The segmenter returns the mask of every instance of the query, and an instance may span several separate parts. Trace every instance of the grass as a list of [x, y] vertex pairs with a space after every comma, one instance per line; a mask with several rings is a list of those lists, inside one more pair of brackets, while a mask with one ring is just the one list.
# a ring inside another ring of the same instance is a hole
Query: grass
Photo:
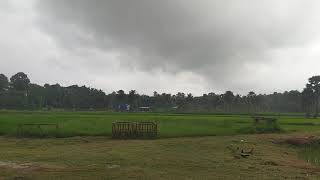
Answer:
[[[320, 131], [320, 125], [317, 119], [306, 119], [300, 116], [288, 115], [281, 116], [277, 124], [270, 126], [253, 126], [253, 121], [248, 115], [179, 114], [145, 113], [80, 112], [42, 112], [20, 111], [0, 111], [0, 134], [5, 135], [0, 137], [0, 179], [16, 179], [20, 177], [24, 179], [168, 179], [316, 179], [319, 175], [320, 169], [303, 160], [315, 159], [320, 157], [318, 149], [313, 148], [301, 150], [287, 145], [272, 143], [276, 140], [290, 137], [295, 135], [286, 133], [243, 135], [251, 133], [278, 132], [295, 132], [301, 134], [312, 131]], [[152, 140], [110, 140], [111, 130], [111, 123], [115, 121], [158, 121], [160, 128], [160, 139]], [[59, 136], [64, 138], [15, 138], [17, 131], [17, 125], [24, 123], [56, 123], [60, 124]], [[240, 158], [234, 154], [240, 149], [254, 148], [253, 154], [246, 158]]]
[[[14, 179], [18, 177], [25, 179], [126, 179], [316, 179], [319, 175], [319, 170], [302, 160], [298, 159], [295, 149], [283, 145], [275, 144], [271, 142], [274, 138], [288, 135], [283, 134], [279, 135], [248, 135], [186, 138], [176, 138], [152, 140], [113, 140], [107, 137], [85, 137], [38, 139], [20, 139], [9, 137], [0, 137], [0, 179]], [[233, 147], [248, 148], [254, 148], [253, 154], [246, 158], [235, 158], [232, 152], [228, 148], [229, 146]], [[28, 163], [27, 167], [22, 165]]]
[[317, 140], [308, 145], [303, 146], [305, 147], [300, 147], [299, 150], [299, 157], [306, 160], [306, 161], [318, 166], [320, 166], [320, 141], [318, 140]]
[[[111, 123], [115, 121], [155, 121], [159, 123], [160, 134], [160, 138], [177, 137], [204, 136], [210, 136], [231, 135], [249, 133], [252, 128], [252, 120], [249, 116], [243, 115], [223, 115], [201, 114], [172, 114], [150, 113], [123, 113], [101, 112], [43, 112], [21, 111], [0, 111], [0, 135], [17, 136], [17, 124], [30, 123], [58, 123], [60, 127], [59, 132], [59, 137], [85, 136], [111, 136]], [[300, 116], [289, 116], [281, 116], [279, 120], [279, 125], [283, 131], [292, 132], [297, 132], [315, 131], [320, 130], [320, 125], [318, 119], [306, 119]]]
[[277, 133], [284, 132], [284, 131], [277, 122], [270, 121], [266, 121], [268, 122], [258, 123], [255, 124], [250, 127], [246, 127], [238, 131], [241, 133], [254, 134], [272, 133]]

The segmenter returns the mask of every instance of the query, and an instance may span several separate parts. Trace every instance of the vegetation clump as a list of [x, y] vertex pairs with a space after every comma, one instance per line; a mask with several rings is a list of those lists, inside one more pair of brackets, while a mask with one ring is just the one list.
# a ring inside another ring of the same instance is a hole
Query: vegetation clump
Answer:
[[270, 119], [268, 119], [263, 122], [257, 122], [256, 119], [252, 126], [244, 128], [239, 130], [239, 132], [243, 133], [254, 134], [271, 133], [279, 133], [284, 131], [280, 126], [276, 120]]
[[320, 165], [320, 140], [315, 138], [305, 138], [309, 140], [310, 141], [305, 141], [307, 142], [299, 146], [301, 148], [298, 150], [298, 154], [300, 158], [305, 160], [308, 162], [318, 166]]

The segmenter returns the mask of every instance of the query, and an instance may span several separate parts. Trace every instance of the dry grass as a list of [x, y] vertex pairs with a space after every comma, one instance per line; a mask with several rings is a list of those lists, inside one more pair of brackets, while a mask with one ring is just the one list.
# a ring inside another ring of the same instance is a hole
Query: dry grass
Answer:
[[[26, 179], [286, 179], [315, 179], [319, 175], [320, 169], [297, 158], [297, 149], [284, 144], [273, 143], [277, 140], [287, 138], [294, 135], [247, 135], [191, 138], [177, 138], [153, 140], [113, 140], [103, 137], [78, 137], [59, 139], [21, 139], [0, 137], [0, 179], [12, 179], [16, 177], [22, 177]], [[246, 158], [236, 157], [229, 147], [243, 149], [254, 148], [253, 154]]]

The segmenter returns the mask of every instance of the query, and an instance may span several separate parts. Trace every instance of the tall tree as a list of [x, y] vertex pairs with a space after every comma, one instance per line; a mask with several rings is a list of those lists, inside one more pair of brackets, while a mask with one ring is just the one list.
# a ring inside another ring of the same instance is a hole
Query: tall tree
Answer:
[[9, 84], [8, 79], [4, 74], [0, 74], [0, 92], [6, 91], [8, 88]]
[[315, 113], [314, 117], [318, 117], [319, 111], [318, 113], [319, 109], [319, 105], [320, 89], [320, 76], [311, 76], [313, 77], [309, 78], [309, 83], [307, 84], [307, 88], [313, 89], [312, 90], [315, 96]]
[[188, 93], [186, 99], [187, 102], [190, 103], [191, 103], [193, 99], [193, 95], [190, 93]]
[[126, 98], [126, 94], [125, 94], [124, 90], [118, 90], [116, 95], [117, 103], [121, 104], [125, 103]]
[[130, 105], [130, 109], [136, 109], [138, 105], [137, 98], [138, 100], [139, 96], [136, 91], [137, 90], [130, 90], [128, 96], [128, 101]]
[[232, 91], [226, 91], [225, 94], [222, 95], [223, 103], [224, 101], [224, 106], [225, 106], [227, 111], [230, 111], [231, 109], [231, 107], [235, 97]]
[[26, 74], [22, 72], [20, 72], [14, 75], [10, 78], [11, 84], [13, 88], [14, 89], [18, 91], [26, 91], [28, 89], [30, 82], [30, 81]]
[[311, 112], [310, 111], [311, 108], [314, 102], [314, 94], [312, 89], [307, 87], [307, 88], [304, 89], [302, 93], [302, 107], [306, 114], [306, 117], [310, 117]]
[[179, 92], [177, 93], [175, 99], [176, 97], [176, 104], [178, 105], [179, 109], [181, 109], [185, 103], [185, 94], [181, 92]]
[[248, 109], [248, 113], [250, 114], [254, 114], [256, 109], [256, 98], [257, 96], [255, 92], [251, 91], [250, 91], [246, 97], [246, 102]]

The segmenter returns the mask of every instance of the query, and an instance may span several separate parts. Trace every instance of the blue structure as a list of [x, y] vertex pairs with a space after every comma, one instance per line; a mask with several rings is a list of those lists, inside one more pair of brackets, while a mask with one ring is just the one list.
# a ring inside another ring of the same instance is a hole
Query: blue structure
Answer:
[[130, 105], [128, 104], [119, 104], [118, 106], [118, 110], [121, 111], [129, 111], [130, 109]]

